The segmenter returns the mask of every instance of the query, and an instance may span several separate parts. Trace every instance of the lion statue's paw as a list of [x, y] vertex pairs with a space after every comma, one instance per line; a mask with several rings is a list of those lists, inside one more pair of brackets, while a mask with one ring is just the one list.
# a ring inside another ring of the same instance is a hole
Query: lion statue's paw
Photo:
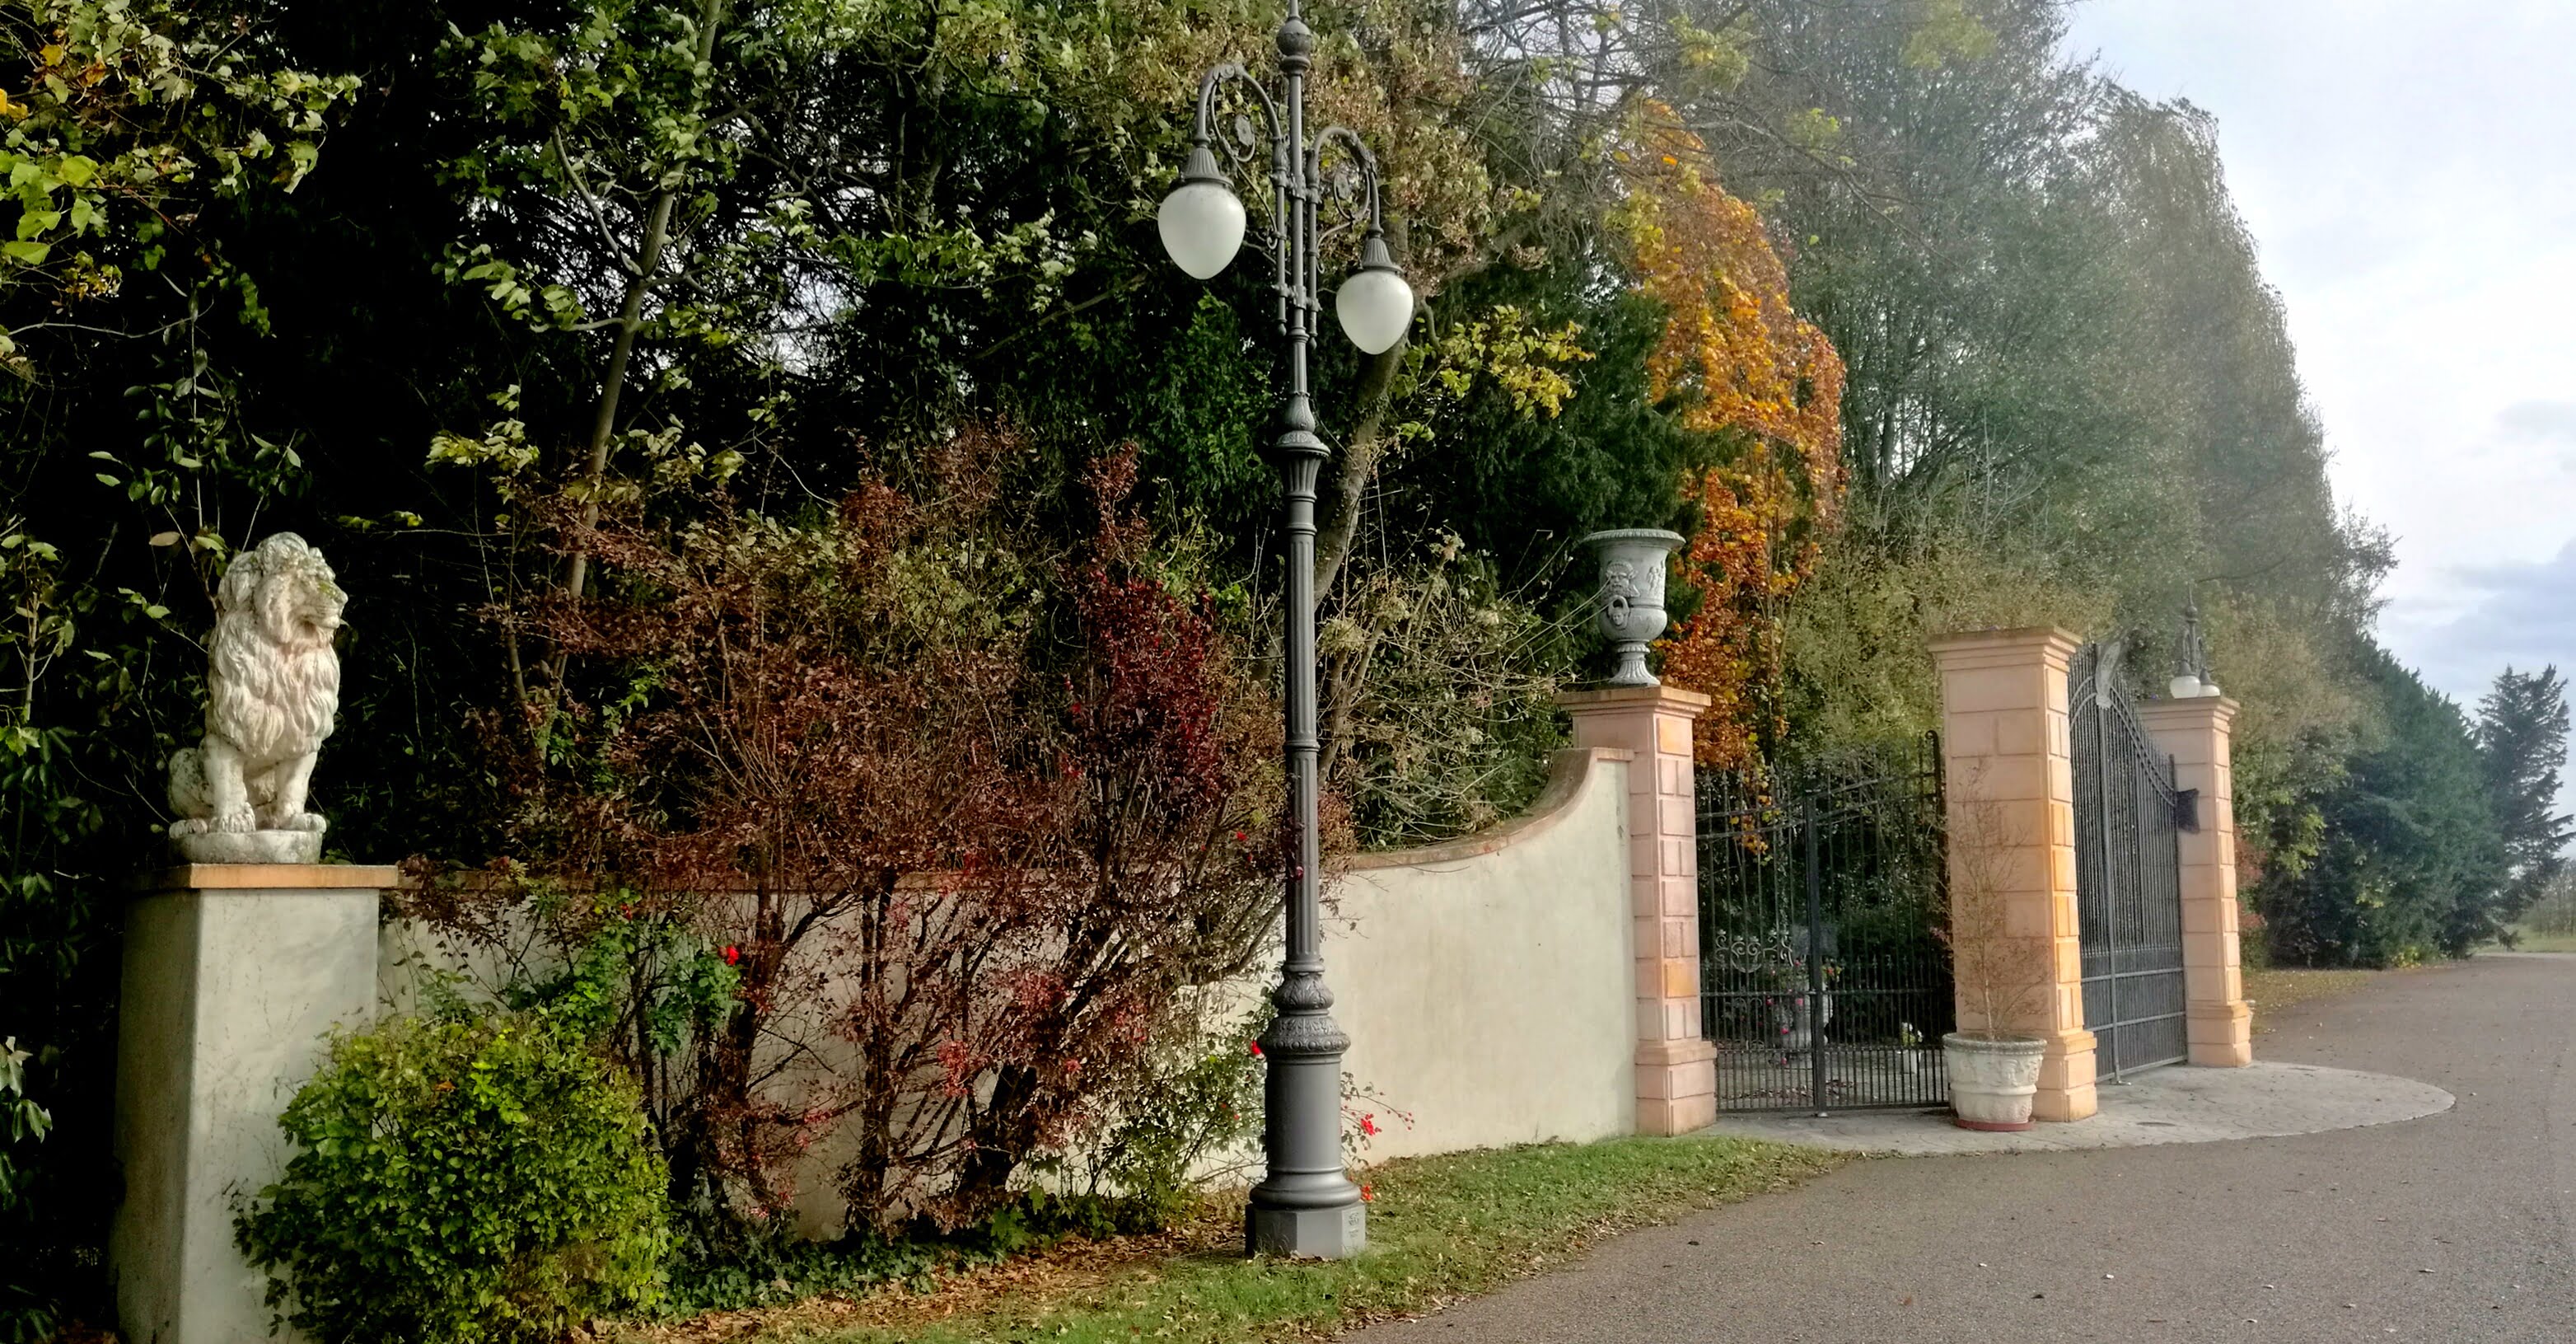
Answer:
[[183, 818], [171, 823], [167, 829], [170, 836], [174, 838], [207, 833], [208, 823], [203, 819], [197, 818]]
[[326, 830], [327, 820], [319, 814], [308, 811], [282, 815], [274, 819], [270, 829], [321, 834]]
[[245, 807], [219, 813], [212, 821], [211, 830], [222, 833], [248, 833], [259, 829], [256, 815], [250, 808]]

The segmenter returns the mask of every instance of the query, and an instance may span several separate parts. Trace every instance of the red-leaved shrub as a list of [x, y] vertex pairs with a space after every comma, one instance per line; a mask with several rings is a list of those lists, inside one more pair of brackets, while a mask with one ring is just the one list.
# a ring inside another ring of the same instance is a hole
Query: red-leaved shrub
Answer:
[[920, 1215], [953, 1225], [993, 1206], [1024, 1162], [1050, 1152], [1134, 1085], [1151, 1044], [1188, 1014], [1191, 989], [1249, 970], [1277, 908], [1276, 718], [1224, 643], [1195, 587], [1167, 571], [1127, 504], [1133, 454], [1108, 456], [1088, 472], [1098, 518], [1076, 544], [1051, 548], [1004, 488], [1023, 451], [1009, 432], [978, 430], [952, 442], [902, 488], [875, 479], [811, 518], [758, 513], [717, 484], [677, 508], [612, 507], [586, 532], [564, 515], [562, 542], [587, 549], [604, 578], [585, 601], [551, 599], [500, 615], [567, 669], [524, 731], [493, 734], [520, 786], [519, 861], [561, 889], [628, 894], [563, 906], [553, 933], [569, 947], [600, 919], [649, 919], [688, 929], [733, 964], [739, 1000], [720, 1024], [677, 1043], [639, 1029], [616, 1044], [649, 1087], [680, 1198], [763, 1216], [786, 1205], [799, 1156], [819, 1140], [832, 1155], [855, 1222], [887, 1227]]

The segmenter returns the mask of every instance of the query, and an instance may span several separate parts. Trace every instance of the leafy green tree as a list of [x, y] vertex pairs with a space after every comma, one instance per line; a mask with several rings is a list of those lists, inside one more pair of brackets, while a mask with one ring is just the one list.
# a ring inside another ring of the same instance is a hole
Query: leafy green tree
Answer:
[[2512, 871], [2500, 901], [2504, 918], [2519, 916], [2566, 867], [2565, 847], [2576, 834], [2576, 819], [2556, 810], [2568, 753], [2570, 719], [2564, 678], [2550, 665], [2533, 674], [2504, 669], [2480, 704], [2476, 738], [2486, 767], [2487, 783]]
[[2255, 895], [2273, 952], [2287, 960], [2310, 965], [2405, 965], [2440, 955], [2461, 955], [2501, 930], [2508, 865], [2506, 845], [2486, 787], [2486, 764], [2471, 725], [2455, 706], [2374, 645], [2356, 654], [2373, 688], [2375, 729], [2343, 780], [2320, 800], [2325, 825], [2317, 854], [2294, 875], [2266, 881]]

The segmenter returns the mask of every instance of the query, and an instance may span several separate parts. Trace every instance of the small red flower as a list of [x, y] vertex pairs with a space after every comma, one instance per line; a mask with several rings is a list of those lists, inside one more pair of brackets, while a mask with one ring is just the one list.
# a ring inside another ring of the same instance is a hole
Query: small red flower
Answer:
[[1263, 1053], [1256, 1039], [1248, 1043], [1251, 1056], [1260, 1057]]
[[1232, 833], [1234, 841], [1239, 844], [1247, 842], [1247, 836], [1244, 831], [1238, 830]]
[[1369, 1184], [1363, 1183], [1360, 1187], [1360, 1195], [1363, 1202], [1373, 1202], [1373, 1190]]
[[1363, 1133], [1370, 1136], [1374, 1136], [1380, 1131], [1374, 1120], [1373, 1114], [1365, 1114], [1361, 1117], [1360, 1126]]
[[722, 950], [721, 955], [728, 965], [738, 964], [740, 957], [740, 952], [738, 947], [734, 945], [727, 945]]
[[1063, 1065], [1064, 1071], [1068, 1076], [1078, 1075], [1082, 1068], [1082, 1061], [1078, 1058], [1068, 1058]]

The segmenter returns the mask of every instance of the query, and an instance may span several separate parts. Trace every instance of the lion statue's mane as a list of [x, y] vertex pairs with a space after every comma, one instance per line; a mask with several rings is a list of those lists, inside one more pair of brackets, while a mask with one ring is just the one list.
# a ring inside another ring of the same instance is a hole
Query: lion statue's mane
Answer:
[[306, 807], [309, 778], [319, 746], [333, 731], [341, 675], [333, 643], [347, 599], [320, 552], [293, 533], [279, 533], [235, 558], [216, 592], [216, 621], [209, 647], [209, 693], [204, 736], [199, 746], [173, 754], [169, 798], [180, 819], [169, 828], [174, 836], [271, 830], [321, 832], [325, 821]]

